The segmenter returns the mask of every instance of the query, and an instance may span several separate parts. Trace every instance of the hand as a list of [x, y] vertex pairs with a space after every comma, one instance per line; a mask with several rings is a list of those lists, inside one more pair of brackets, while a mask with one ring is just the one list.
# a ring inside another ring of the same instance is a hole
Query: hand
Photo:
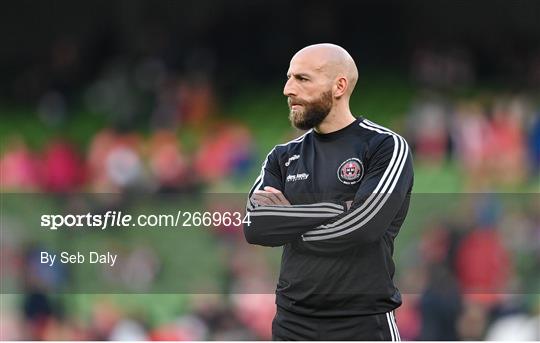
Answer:
[[275, 188], [269, 186], [265, 186], [263, 190], [256, 190], [252, 196], [252, 201], [259, 205], [283, 205], [290, 206], [290, 203], [285, 197], [281, 191]]

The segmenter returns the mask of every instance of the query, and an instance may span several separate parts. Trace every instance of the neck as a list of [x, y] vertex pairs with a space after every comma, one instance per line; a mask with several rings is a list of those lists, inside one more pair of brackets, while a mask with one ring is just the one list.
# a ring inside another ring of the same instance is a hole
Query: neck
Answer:
[[341, 129], [353, 123], [356, 119], [352, 114], [348, 107], [340, 110], [337, 108], [332, 109], [328, 115], [321, 124], [315, 127], [314, 130], [318, 133], [325, 134], [333, 132]]

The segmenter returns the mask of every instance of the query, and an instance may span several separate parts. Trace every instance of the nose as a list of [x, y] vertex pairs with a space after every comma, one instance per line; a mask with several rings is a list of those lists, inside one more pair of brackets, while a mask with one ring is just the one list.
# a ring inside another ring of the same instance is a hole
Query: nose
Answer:
[[293, 77], [289, 78], [285, 84], [283, 91], [283, 94], [288, 97], [295, 96], [297, 95], [293, 83]]

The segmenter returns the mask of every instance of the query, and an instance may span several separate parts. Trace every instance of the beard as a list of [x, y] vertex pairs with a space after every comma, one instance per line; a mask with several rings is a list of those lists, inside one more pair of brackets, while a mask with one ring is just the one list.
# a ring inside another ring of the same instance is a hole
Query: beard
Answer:
[[[321, 124], [328, 115], [333, 105], [333, 99], [331, 90], [323, 92], [319, 98], [311, 102], [302, 101], [298, 99], [289, 98], [288, 103], [290, 111], [289, 114], [289, 119], [293, 126], [301, 130], [308, 130]], [[293, 110], [292, 108], [292, 104], [302, 105], [302, 109]]]

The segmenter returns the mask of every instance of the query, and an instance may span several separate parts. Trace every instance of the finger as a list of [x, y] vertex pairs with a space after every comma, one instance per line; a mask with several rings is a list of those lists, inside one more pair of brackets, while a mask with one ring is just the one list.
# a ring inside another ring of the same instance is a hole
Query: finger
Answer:
[[270, 188], [275, 191], [276, 191], [280, 192], [274, 188], [270, 187], [265, 187], [265, 189], [266, 190], [257, 192], [258, 193], [263, 194], [272, 201], [275, 205], [279, 205], [281, 204], [281, 200], [275, 195], [278, 193], [274, 193], [267, 190], [267, 188]]
[[270, 186], [266, 186], [264, 189], [269, 192], [276, 196], [275, 202], [276, 200], [277, 202], [277, 204], [284, 205], [290, 205], [290, 203], [285, 197], [281, 191], [275, 188]]
[[256, 195], [259, 197], [266, 198], [270, 205], [279, 205], [280, 203], [278, 198], [277, 198], [275, 194], [269, 192], [263, 191], [256, 191], [254, 195]]
[[276, 193], [267, 192], [266, 195], [273, 203], [273, 204], [277, 205], [281, 205], [281, 202], [279, 198]]
[[253, 193], [260, 197], [264, 197], [269, 199], [273, 199], [275, 197], [270, 192], [259, 190], [258, 190]]
[[260, 206], [263, 205], [273, 205], [273, 202], [269, 199], [266, 197], [259, 194], [254, 194], [252, 197], [252, 201], [256, 203], [256, 204]]
[[279, 192], [281, 193], [275, 193], [276, 196], [279, 200], [280, 204], [285, 205], [290, 205], [290, 203], [283, 194], [283, 193]]
[[281, 191], [273, 187], [269, 186], [265, 186], [264, 189], [266, 191], [273, 193], [282, 193]]
[[290, 203], [288, 200], [281, 191], [275, 188], [268, 186], [264, 188], [266, 189], [265, 190], [270, 192], [274, 194], [278, 197], [279, 201], [280, 204], [285, 205], [290, 205]]

